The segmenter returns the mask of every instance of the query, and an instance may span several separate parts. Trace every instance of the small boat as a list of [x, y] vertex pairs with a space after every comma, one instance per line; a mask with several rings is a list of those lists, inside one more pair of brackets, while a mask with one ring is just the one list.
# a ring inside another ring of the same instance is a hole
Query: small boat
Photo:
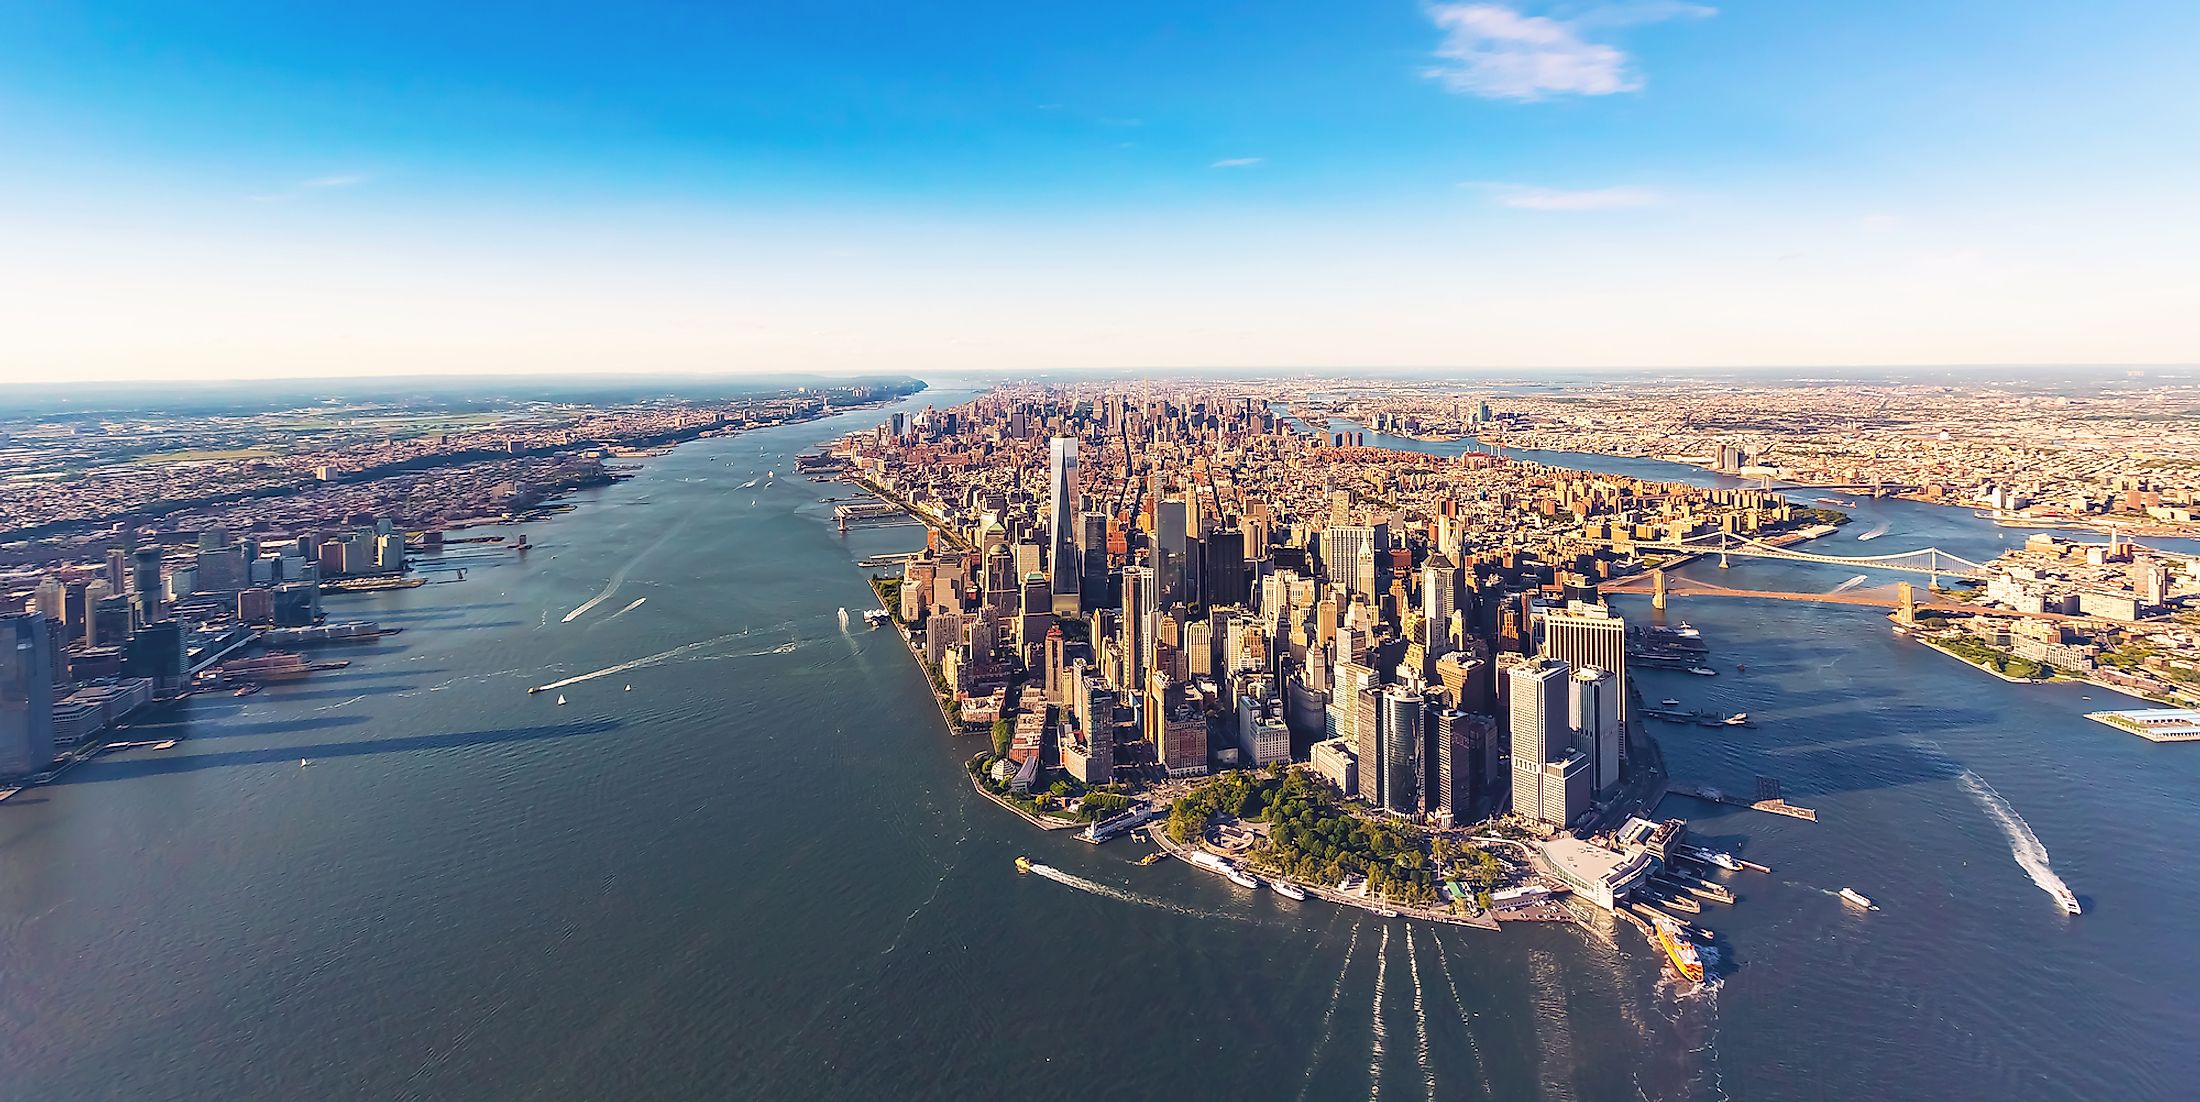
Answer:
[[1686, 672], [1696, 675], [1703, 676], [1716, 676], [1717, 671], [1707, 667], [1700, 666], [1688, 667]]
[[1374, 912], [1380, 916], [1387, 919], [1400, 917], [1400, 913], [1394, 909], [1386, 908], [1377, 908]]
[[1741, 871], [1742, 865], [1737, 859], [1724, 852], [1697, 848], [1683, 851], [1684, 855], [1729, 871]]
[[1742, 726], [1747, 725], [1749, 721], [1747, 712], [1739, 712], [1726, 718], [1722, 721], [1725, 725], [1736, 726]]
[[627, 692], [631, 692], [632, 688], [631, 684], [625, 684], [623, 691]]
[[1257, 889], [1262, 885], [1260, 880], [1240, 870], [1233, 868], [1227, 868], [1224, 875], [1232, 882], [1243, 888], [1252, 889]]
[[555, 704], [562, 707], [568, 703], [566, 699], [561, 693], [557, 698]]
[[2069, 915], [2075, 916], [2083, 913], [2082, 907], [2074, 893], [2065, 885], [2057, 884], [2052, 890], [2053, 894], [2057, 901]]
[[1294, 901], [1302, 902], [1308, 897], [1304, 889], [1287, 881], [1278, 880], [1271, 882], [1270, 886], [1277, 894]]
[[301, 768], [308, 767], [311, 763], [309, 759], [301, 758], [299, 764]]
[[1849, 887], [1843, 887], [1838, 894], [1844, 902], [1868, 911], [1874, 911], [1879, 908], [1867, 897]]
[[1014, 864], [1016, 869], [1019, 874], [1026, 874], [1032, 871], [1033, 865], [1031, 861], [1025, 856], [1020, 855], [1015, 858]]
[[1673, 698], [1666, 698], [1661, 701], [1661, 705], [1667, 707], [1674, 707], [1679, 706], [1681, 702], [1677, 699]]
[[1166, 855], [1159, 851], [1147, 854], [1136, 863], [1140, 866], [1150, 866], [1164, 859]]

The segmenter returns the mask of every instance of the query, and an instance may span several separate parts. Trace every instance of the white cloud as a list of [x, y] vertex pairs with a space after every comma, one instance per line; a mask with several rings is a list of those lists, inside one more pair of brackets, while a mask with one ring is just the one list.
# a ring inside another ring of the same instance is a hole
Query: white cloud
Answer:
[[1266, 159], [1262, 157], [1236, 157], [1216, 160], [1209, 167], [1219, 169], [1246, 168], [1261, 165]]
[[1578, 189], [1558, 189], [1506, 183], [1484, 183], [1475, 185], [1486, 189], [1499, 205], [1515, 209], [1552, 212], [1595, 211], [1639, 208], [1659, 205], [1667, 199], [1663, 194], [1652, 189], [1634, 186], [1618, 186]]
[[368, 177], [360, 173], [334, 173], [302, 180], [286, 190], [249, 196], [253, 202], [278, 202], [290, 200], [311, 191], [352, 187], [367, 182]]
[[1687, 17], [1714, 15], [1714, 8], [1666, 0], [1600, 5], [1564, 19], [1530, 14], [1498, 3], [1437, 4], [1428, 9], [1429, 17], [1445, 34], [1435, 53], [1439, 62], [1423, 72], [1455, 94], [1534, 102], [1555, 95], [1605, 95], [1639, 90], [1644, 84], [1622, 49], [1589, 38], [1594, 31]]

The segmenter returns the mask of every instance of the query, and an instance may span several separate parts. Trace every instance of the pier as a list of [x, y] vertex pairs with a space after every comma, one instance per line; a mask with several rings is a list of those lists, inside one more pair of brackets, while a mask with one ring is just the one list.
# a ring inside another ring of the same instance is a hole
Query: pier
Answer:
[[1729, 794], [1717, 788], [1676, 784], [1667, 785], [1667, 793], [1730, 806], [1743, 807], [1811, 822], [1817, 821], [1818, 815], [1814, 809], [1791, 804], [1778, 795], [1762, 795], [1754, 800]]

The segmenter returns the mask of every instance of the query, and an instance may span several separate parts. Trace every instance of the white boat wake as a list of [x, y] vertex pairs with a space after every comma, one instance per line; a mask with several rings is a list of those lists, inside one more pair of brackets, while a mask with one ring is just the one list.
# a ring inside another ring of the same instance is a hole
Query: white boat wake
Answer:
[[561, 619], [561, 623], [570, 623], [613, 596], [636, 565], [679, 533], [687, 525], [684, 518], [617, 569], [600, 592], [568, 613]]
[[1856, 575], [1836, 586], [1828, 593], [1842, 593], [1861, 585], [1869, 579], [1867, 575]]
[[2059, 900], [2070, 893], [2068, 885], [2052, 870], [2048, 850], [2023, 818], [1993, 787], [1968, 769], [1959, 775], [1959, 783], [1975, 798], [1991, 819], [1999, 826], [2009, 843], [2013, 858], [2039, 888]]
[[620, 617], [638, 608], [649, 599], [645, 596], [629, 603], [606, 618], [603, 622], [607, 623]]
[[1430, 1056], [1429, 1036], [1423, 998], [1423, 990], [1418, 974], [1417, 958], [1412, 928], [1408, 925], [1406, 932], [1409, 973], [1413, 987], [1413, 1008], [1417, 1037], [1417, 1059], [1426, 1084], [1428, 1102], [1437, 1102], [1437, 1085]]
[[1319, 1063], [1321, 1055], [1333, 1034], [1333, 1024], [1335, 1013], [1341, 1000], [1341, 992], [1351, 964], [1360, 931], [1360, 923], [1355, 921], [1344, 959], [1332, 989], [1328, 1004], [1322, 1019], [1320, 1035], [1310, 1054], [1310, 1060], [1297, 1098], [1303, 1102], [1309, 1092], [1312, 1078]]
[[1383, 935], [1378, 947], [1378, 959], [1372, 1011], [1370, 1069], [1370, 1102], [1379, 1102], [1381, 1091], [1381, 1078], [1385, 1045], [1385, 1029], [1382, 1014], [1387, 965], [1387, 948], [1391, 927], [1386, 923], [1383, 929]]
[[[672, 649], [534, 687], [531, 691], [537, 693], [553, 690], [611, 675], [661, 664], [693, 655], [697, 651], [740, 638], [748, 633], [744, 631], [687, 644]], [[797, 648], [798, 643], [788, 642], [765, 650], [723, 655], [705, 655], [704, 658], [756, 657], [761, 655], [790, 653]]]
[[1480, 1074], [1483, 1058], [1466, 1009], [1448, 964], [1448, 957], [1444, 950], [1441, 939], [1432, 933], [1432, 940], [1443, 976], [1455, 1009], [1458, 1013], [1462, 1030], [1470, 1052], [1476, 1062], [1476, 1073], [1471, 1079], [1482, 1084], [1484, 1097], [1491, 1096], [1486, 1082]]
[[1857, 541], [1868, 541], [1884, 535], [1890, 530], [1891, 524], [1883, 521], [1871, 529], [1857, 535]]
[[1242, 921], [1247, 921], [1237, 916], [1185, 907], [1156, 898], [1093, 881], [1043, 864], [1033, 863], [1030, 870], [1033, 874], [1071, 888], [1101, 897], [1200, 918], [1220, 918]]

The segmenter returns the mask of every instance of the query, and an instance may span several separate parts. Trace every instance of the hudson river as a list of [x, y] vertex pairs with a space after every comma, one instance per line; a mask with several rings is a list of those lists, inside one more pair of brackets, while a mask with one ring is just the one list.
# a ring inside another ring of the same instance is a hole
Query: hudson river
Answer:
[[[861, 627], [872, 597], [855, 559], [919, 545], [914, 527], [836, 535], [823, 488], [792, 474], [796, 451], [881, 419], [870, 412], [681, 446], [626, 483], [576, 497], [575, 513], [526, 525], [532, 553], [454, 546], [429, 577], [465, 565], [465, 582], [329, 600], [330, 612], [407, 630], [344, 650], [352, 667], [242, 699], [209, 695], [178, 712], [179, 748], [107, 757], [0, 806], [0, 1094], [17, 1099], [902, 1097], [979, 1098], [1070, 1092], [1129, 1098], [2175, 1098], [2200, 1079], [2200, 960], [2187, 941], [2200, 863], [2200, 752], [2119, 735], [2080, 716], [2125, 700], [2090, 688], [2009, 686], [1893, 635], [1872, 609], [1681, 598], [1670, 615], [1704, 629], [1721, 676], [1642, 673], [1644, 695], [1753, 714], [1756, 730], [1656, 727], [1676, 779], [1745, 790], [1761, 772], [1822, 814], [1817, 824], [1669, 799], [1711, 841], [1776, 869], [1728, 878], [1743, 902], [1706, 910], [1723, 946], [1715, 986], [1682, 998], [1631, 928], [1609, 946], [1570, 928], [1436, 929], [1241, 889], [1173, 863], [1136, 868], [1142, 846], [1040, 834], [974, 796], [917, 671], [893, 634]], [[1989, 551], [2005, 534], [1957, 510], [1873, 502], [1826, 549]], [[1721, 581], [1832, 588], [1850, 571], [1740, 562]], [[2066, 919], [2035, 881], [2066, 879], [2090, 913]], [[1863, 915], [1832, 897], [1847, 884], [1881, 903]], [[1062, 870], [1055, 878], [1014, 874], [1017, 853]], [[934, 390], [903, 404], [949, 404], [968, 393]]]

